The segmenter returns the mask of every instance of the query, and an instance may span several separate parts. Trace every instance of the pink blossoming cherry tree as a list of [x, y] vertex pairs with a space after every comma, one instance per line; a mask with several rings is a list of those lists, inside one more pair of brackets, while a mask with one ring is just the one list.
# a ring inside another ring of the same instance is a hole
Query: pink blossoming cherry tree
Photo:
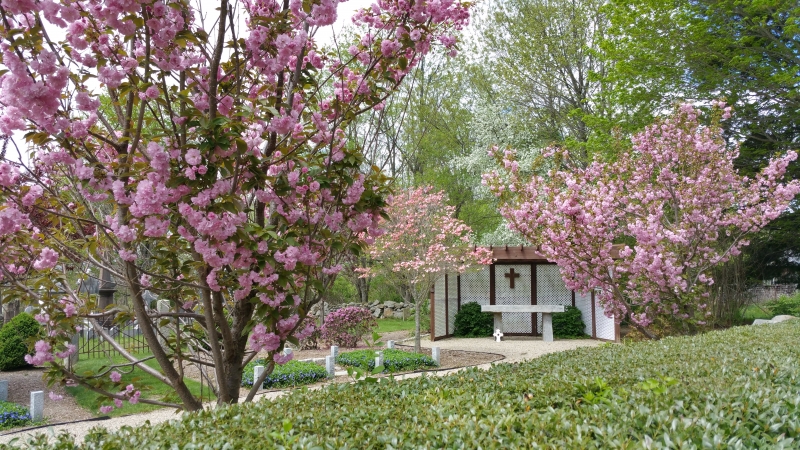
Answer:
[[481, 264], [491, 264], [492, 253], [486, 248], [475, 248], [472, 244], [472, 232], [470, 227], [455, 217], [455, 208], [446, 204], [447, 198], [443, 192], [433, 192], [432, 187], [420, 187], [401, 191], [390, 198], [386, 211], [388, 218], [380, 224], [386, 231], [368, 249], [374, 265], [363, 271], [365, 276], [381, 274], [396, 287], [406, 301], [413, 302], [415, 306], [415, 351], [420, 352], [420, 332], [421, 306], [438, 280], [442, 279], [446, 273], [462, 273]]
[[[459, 1], [381, 0], [352, 17], [361, 33], [345, 53], [320, 51], [313, 38], [318, 28], [332, 25], [337, 17], [338, 0], [220, 0], [201, 9], [188, 0], [0, 0], [0, 133], [24, 133], [30, 151], [12, 147], [0, 164], [0, 277], [14, 294], [33, 306], [48, 332], [29, 361], [47, 365], [50, 381], [74, 382], [108, 397], [104, 410], [123, 401], [150, 403], [194, 410], [202, 406], [183, 381], [182, 361], [202, 366], [220, 403], [238, 402], [243, 366], [261, 351], [271, 361], [262, 378], [288, 359], [281, 352], [287, 341], [296, 342], [309, 332], [307, 313], [341, 269], [340, 259], [381, 233], [377, 227], [386, 194], [385, 179], [366, 165], [359, 150], [345, 140], [344, 130], [360, 113], [381, 107], [420, 59], [436, 45], [455, 53], [455, 32], [468, 22], [468, 5]], [[91, 374], [74, 374], [61, 360], [76, 351], [69, 338], [88, 323], [128, 361]], [[103, 268], [126, 286], [132, 301], [99, 311], [93, 296], [79, 292], [70, 277], [97, 276]], [[135, 320], [151, 350], [156, 369], [120, 345], [101, 323]], [[179, 402], [140, 397], [139, 386], [121, 386], [118, 374], [135, 366], [173, 388]], [[146, 289], [170, 304], [157, 310], [145, 300]], [[260, 380], [246, 398], [252, 400]]]
[[690, 105], [682, 105], [674, 115], [647, 128], [632, 139], [632, 149], [622, 151], [615, 162], [594, 161], [585, 168], [569, 167], [569, 154], [551, 148], [546, 155], [550, 170], [528, 178], [521, 177], [514, 151], [491, 149], [502, 168], [484, 175], [484, 181], [501, 200], [501, 211], [512, 229], [519, 232], [561, 267], [561, 273], [568, 287], [581, 292], [596, 290], [607, 312], [620, 320], [626, 319], [648, 338], [657, 338], [660, 332], [693, 332], [708, 326], [712, 313], [709, 303], [709, 287], [715, 282], [709, 274], [712, 268], [739, 253], [741, 247], [748, 244], [747, 235], [760, 229], [784, 211], [800, 190], [800, 181], [780, 182], [787, 167], [796, 157], [795, 151], [773, 160], [753, 179], [739, 175], [732, 165], [738, 150], [726, 146], [718, 122], [730, 116], [730, 109], [717, 103], [712, 127], [699, 125], [698, 111]]

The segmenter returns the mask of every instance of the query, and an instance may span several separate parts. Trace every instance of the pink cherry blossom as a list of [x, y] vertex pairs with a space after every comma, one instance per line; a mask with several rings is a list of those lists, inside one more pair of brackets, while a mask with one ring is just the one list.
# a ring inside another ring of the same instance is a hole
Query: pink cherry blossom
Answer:
[[[656, 337], [648, 328], [656, 322], [662, 327], [684, 329], [708, 325], [712, 312], [704, 306], [710, 286], [714, 283], [711, 270], [739, 252], [748, 242], [745, 235], [760, 229], [784, 211], [800, 190], [800, 181], [781, 182], [788, 164], [796, 159], [794, 151], [774, 159], [753, 179], [739, 175], [732, 164], [738, 150], [726, 146], [718, 125], [704, 127], [699, 124], [699, 113], [690, 105], [682, 105], [673, 116], [647, 128], [632, 138], [633, 151], [623, 152], [614, 163], [595, 161], [586, 167], [571, 167], [525, 178], [520, 173], [513, 151], [490, 151], [502, 168], [484, 175], [483, 180], [502, 201], [501, 211], [512, 229], [520, 233], [552, 261], [558, 263], [567, 286], [580, 292], [596, 291], [607, 312], [619, 321], [626, 318], [647, 336]], [[552, 149], [545, 155], [569, 161], [568, 152]]]

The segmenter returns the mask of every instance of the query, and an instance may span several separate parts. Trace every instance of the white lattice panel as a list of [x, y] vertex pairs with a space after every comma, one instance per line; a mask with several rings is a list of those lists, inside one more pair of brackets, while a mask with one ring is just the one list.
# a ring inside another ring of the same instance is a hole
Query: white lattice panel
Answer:
[[[537, 305], [557, 305], [572, 306], [572, 293], [566, 286], [561, 276], [559, 267], [556, 265], [550, 265], [540, 264], [535, 266], [537, 271]], [[542, 318], [541, 314], [537, 314], [537, 329], [541, 334], [542, 326]]]
[[433, 329], [434, 337], [441, 337], [446, 335], [445, 299], [445, 281], [443, 276], [434, 284], [434, 320]]
[[447, 323], [448, 325], [447, 334], [453, 334], [455, 323], [455, 317], [458, 310], [458, 279], [456, 274], [449, 274], [448, 277], [448, 312]]
[[604, 309], [600, 303], [596, 300], [595, 318], [596, 324], [596, 337], [599, 339], [616, 340], [616, 325], [613, 317], [607, 317], [604, 313]]
[[490, 301], [490, 277], [489, 266], [484, 266], [479, 272], [467, 272], [461, 275], [461, 304], [475, 302], [481, 305], [489, 305]]
[[587, 336], [592, 336], [592, 322], [593, 320], [591, 306], [591, 293], [582, 294], [579, 292], [575, 292], [575, 305], [581, 312], [581, 317], [585, 325], [584, 332]]
[[[495, 305], [531, 305], [531, 265], [495, 265]], [[525, 333], [529, 334], [533, 332], [532, 326], [531, 313], [502, 313], [503, 333]], [[514, 275], [514, 287], [512, 290], [510, 279], [507, 275], [511, 275], [512, 268]]]

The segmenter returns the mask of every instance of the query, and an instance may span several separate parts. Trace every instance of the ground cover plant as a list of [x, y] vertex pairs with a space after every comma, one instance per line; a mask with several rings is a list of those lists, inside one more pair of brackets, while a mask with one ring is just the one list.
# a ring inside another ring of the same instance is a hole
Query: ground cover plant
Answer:
[[[321, 366], [312, 362], [305, 361], [294, 361], [294, 360], [280, 366], [277, 366], [273, 372], [266, 377], [262, 385], [263, 388], [276, 388], [300, 386], [313, 383], [326, 378], [327, 374], [326, 370]], [[244, 371], [242, 382], [242, 386], [253, 387], [254, 369], [257, 365], [266, 366], [267, 362], [264, 358], [259, 358], [248, 363]]]
[[[383, 349], [384, 367], [384, 371], [389, 373], [414, 370], [422, 368], [436, 367], [435, 361], [430, 357], [424, 354], [408, 352], [396, 349]], [[360, 369], [372, 371], [375, 367], [375, 362], [376, 352], [373, 350], [358, 350], [339, 354], [336, 361], [340, 365], [360, 368]]]
[[32, 420], [28, 409], [20, 405], [10, 402], [0, 401], [0, 431], [6, 429], [28, 425], [32, 423]]
[[[800, 346], [800, 320], [762, 327], [740, 327], [693, 336], [580, 349], [549, 355], [519, 364], [499, 364], [488, 370], [469, 369], [444, 377], [422, 377], [400, 382], [383, 378], [380, 383], [340, 384], [312, 392], [299, 390], [275, 400], [203, 411], [189, 415], [174, 423], [134, 429], [129, 427], [113, 433], [102, 431], [90, 435], [82, 448], [149, 448], [181, 442], [207, 448], [238, 448], [256, 441], [263, 447], [313, 448], [387, 448], [529, 448], [535, 445], [545, 448], [796, 448], [800, 434]], [[415, 417], [399, 426], [386, 426], [401, 417]], [[71, 448], [68, 437], [49, 447]], [[43, 439], [31, 444], [47, 448]]]

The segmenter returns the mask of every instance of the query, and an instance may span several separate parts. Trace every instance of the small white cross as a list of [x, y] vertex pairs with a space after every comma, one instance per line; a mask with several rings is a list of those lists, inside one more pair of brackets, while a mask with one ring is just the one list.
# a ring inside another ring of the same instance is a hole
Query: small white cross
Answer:
[[499, 330], [501, 329], [496, 329], [496, 330], [493, 335], [495, 337], [496, 341], [497, 342], [501, 342], [502, 338], [505, 335]]

